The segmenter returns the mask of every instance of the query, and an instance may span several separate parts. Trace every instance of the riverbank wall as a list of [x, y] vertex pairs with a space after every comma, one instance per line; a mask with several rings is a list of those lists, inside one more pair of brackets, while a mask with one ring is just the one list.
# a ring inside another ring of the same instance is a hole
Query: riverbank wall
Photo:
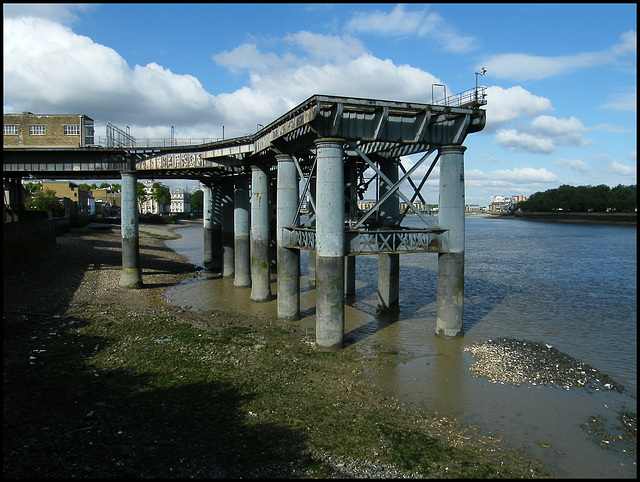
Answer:
[[528, 220], [569, 223], [607, 224], [624, 225], [637, 225], [637, 213], [579, 213], [557, 212], [520, 212], [512, 214], [499, 214], [491, 216], [506, 217], [511, 217]]

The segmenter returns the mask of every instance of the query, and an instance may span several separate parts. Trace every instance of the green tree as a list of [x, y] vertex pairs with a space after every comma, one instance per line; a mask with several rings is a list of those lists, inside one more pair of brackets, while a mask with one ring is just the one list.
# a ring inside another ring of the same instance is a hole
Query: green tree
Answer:
[[90, 185], [86, 183], [82, 183], [78, 186], [81, 188], [86, 191], [91, 191], [92, 189]]
[[148, 197], [145, 188], [144, 184], [137, 182], [137, 198], [139, 203], [142, 203], [146, 201]]
[[28, 191], [29, 195], [33, 195], [34, 194], [42, 189], [42, 183], [38, 182], [34, 184], [33, 182], [27, 182], [24, 186], [27, 191]]
[[44, 189], [33, 194], [25, 203], [25, 208], [30, 210], [45, 211], [51, 211], [53, 216], [56, 217], [64, 216], [64, 207], [59, 202], [55, 192], [50, 189]]
[[609, 207], [616, 212], [634, 212], [637, 207], [637, 191], [636, 186], [630, 186], [618, 185], [610, 190], [609, 195]]
[[171, 199], [170, 190], [161, 186], [160, 183], [157, 182], [152, 185], [151, 195], [153, 200], [161, 206], [165, 207], [171, 204]]
[[121, 192], [121, 185], [119, 184], [111, 184], [111, 190], [115, 192]]
[[112, 186], [108, 183], [104, 182], [105, 183], [100, 184], [99, 189], [110, 189], [111, 187]]
[[547, 212], [561, 209], [566, 211], [579, 212], [605, 212], [609, 209], [620, 212], [634, 212], [637, 207], [637, 191], [636, 186], [625, 186], [619, 185], [612, 189], [606, 185], [602, 184], [597, 186], [575, 186], [563, 185], [558, 188], [532, 194], [527, 201], [522, 202], [517, 205], [522, 211], [539, 212]]
[[197, 190], [191, 197], [190, 205], [192, 211], [202, 211], [203, 199], [203, 191], [201, 190]]

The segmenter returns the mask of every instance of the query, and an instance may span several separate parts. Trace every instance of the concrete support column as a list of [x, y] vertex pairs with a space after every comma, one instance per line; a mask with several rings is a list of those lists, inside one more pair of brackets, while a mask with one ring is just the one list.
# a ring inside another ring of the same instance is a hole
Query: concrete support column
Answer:
[[[399, 254], [378, 254], [378, 312], [383, 312], [394, 311], [398, 309], [399, 295]], [[399, 197], [396, 192], [389, 197], [380, 207], [380, 218], [384, 228], [395, 228], [399, 219]], [[393, 183], [398, 182], [398, 168], [396, 159], [389, 159], [380, 162], [380, 169], [389, 179]], [[381, 180], [379, 190], [379, 199], [389, 191], [391, 187]]]
[[212, 236], [211, 232], [212, 222], [212, 191], [211, 186], [205, 185], [203, 188], [203, 216], [204, 250], [204, 264], [205, 270], [209, 271], [210, 269], [212, 258]]
[[221, 238], [223, 255], [222, 258], [222, 276], [227, 277], [233, 275], [235, 270], [234, 249], [234, 187], [233, 180], [225, 180], [221, 185], [221, 219], [222, 223], [221, 230]]
[[251, 260], [250, 237], [250, 222], [249, 209], [250, 205], [249, 196], [249, 182], [248, 178], [240, 178], [235, 182], [234, 199], [234, 253], [235, 269], [234, 286], [239, 287], [248, 287], [251, 283]]
[[436, 330], [436, 336], [447, 338], [459, 337], [463, 335], [464, 262], [465, 226], [464, 154], [465, 147], [457, 145], [449, 145], [440, 148], [439, 222], [441, 228], [448, 230], [447, 234], [443, 236], [442, 249], [438, 256], [437, 319]]
[[284, 227], [298, 226], [299, 222], [292, 223], [296, 215], [299, 198], [299, 187], [297, 171], [291, 155], [277, 155], [277, 200], [276, 223], [277, 257], [277, 309], [278, 317], [287, 320], [298, 320], [300, 313], [300, 250], [285, 247], [285, 237], [289, 238], [290, 232], [284, 230]]
[[333, 349], [342, 348], [344, 337], [344, 265], [345, 243], [344, 223], [345, 217], [344, 194], [343, 139], [320, 139], [316, 141], [317, 157], [316, 204], [317, 211], [316, 228], [316, 346]]
[[141, 274], [141, 270], [139, 258], [139, 232], [138, 215], [137, 192], [137, 176], [135, 171], [121, 171], [121, 224], [122, 246], [122, 268], [120, 281], [119, 283], [121, 287], [131, 289], [141, 288], [143, 284]]
[[216, 273], [222, 273], [223, 265], [222, 223], [222, 197], [223, 199], [222, 185], [220, 181], [217, 181], [212, 184], [211, 189], [211, 248], [212, 254], [208, 272]]
[[251, 207], [251, 233], [252, 255], [251, 261], [252, 271], [251, 275], [252, 283], [252, 289], [250, 299], [257, 302], [269, 301], [271, 299], [270, 280], [269, 231], [269, 182], [267, 166], [252, 166]]

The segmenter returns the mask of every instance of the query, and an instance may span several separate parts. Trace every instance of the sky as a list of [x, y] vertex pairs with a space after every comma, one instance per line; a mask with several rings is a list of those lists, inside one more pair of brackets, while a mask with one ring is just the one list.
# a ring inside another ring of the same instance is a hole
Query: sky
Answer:
[[[465, 203], [488, 206], [492, 195], [525, 196], [564, 185], [636, 185], [637, 4], [159, 4], [109, 4], [3, 4], [3, 113], [86, 114], [96, 121], [96, 136], [104, 136], [107, 121], [129, 131], [136, 138], [170, 138], [172, 126], [175, 138], [228, 138], [251, 134], [315, 94], [427, 103], [442, 95], [444, 84], [447, 96], [474, 88], [476, 83], [487, 88], [487, 127], [465, 138]], [[438, 173], [436, 168], [421, 192], [428, 203], [438, 203]], [[195, 181], [162, 181], [172, 187], [194, 188]], [[419, 181], [430, 163], [424, 163], [412, 177]], [[402, 158], [408, 168], [422, 156]]]

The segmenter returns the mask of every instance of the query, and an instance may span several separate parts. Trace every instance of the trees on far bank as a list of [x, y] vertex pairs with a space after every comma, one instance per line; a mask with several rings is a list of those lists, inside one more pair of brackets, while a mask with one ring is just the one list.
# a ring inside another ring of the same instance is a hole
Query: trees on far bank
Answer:
[[635, 212], [637, 207], [637, 192], [636, 185], [630, 186], [619, 185], [613, 188], [603, 184], [596, 186], [576, 186], [563, 185], [558, 188], [548, 190], [544, 192], [537, 192], [530, 196], [528, 200], [518, 203], [517, 207], [523, 211], [536, 212], [566, 211], [573, 212]]

